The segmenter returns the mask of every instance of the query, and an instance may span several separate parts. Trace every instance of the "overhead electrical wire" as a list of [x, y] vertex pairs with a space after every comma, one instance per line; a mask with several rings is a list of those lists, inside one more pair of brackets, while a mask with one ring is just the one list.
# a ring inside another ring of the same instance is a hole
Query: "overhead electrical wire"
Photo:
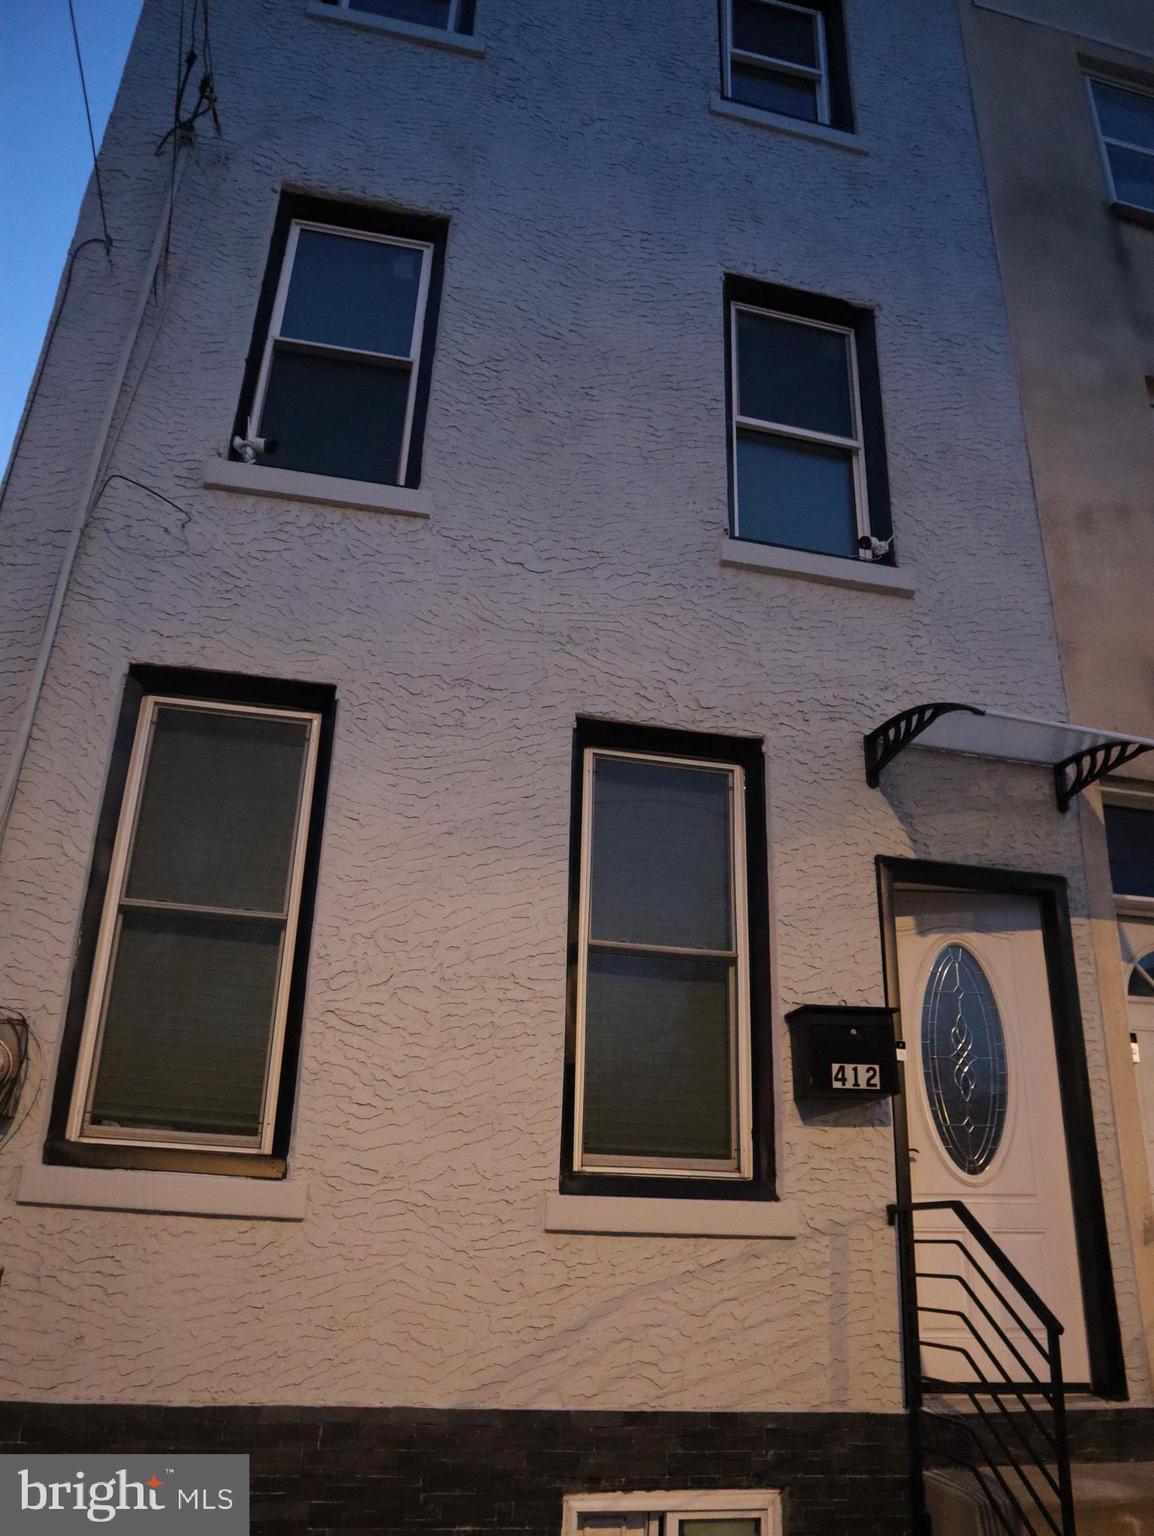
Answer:
[[[210, 115], [218, 137], [222, 131], [213, 74], [211, 37], [208, 0], [193, 0], [186, 47], [185, 29], [186, 7], [181, 0], [178, 28], [177, 64], [172, 123], [154, 148], [158, 157], [167, 146], [171, 145], [170, 194], [163, 262], [166, 274], [171, 243], [175, 199], [174, 194], [179, 150], [191, 143], [195, 134], [195, 125], [203, 116]], [[184, 102], [195, 66], [202, 61], [204, 66], [198, 83], [196, 98], [190, 110], [185, 110]]]
[[[168, 202], [150, 252], [146, 272], [104, 410], [76, 514], [58, 570], [42, 631], [28, 696], [20, 720], [15, 748], [0, 787], [0, 839], [4, 834], [15, 796], [71, 575], [89, 514], [112, 481], [121, 480], [165, 502], [182, 516], [182, 528], [191, 521], [189, 512], [146, 483], [115, 472], [99, 479], [113, 436], [114, 417], [150, 299], [158, 299], [158, 274], [167, 267], [178, 179], [184, 169], [178, 151], [191, 145], [197, 120], [210, 114], [218, 135], [222, 132], [212, 71], [212, 51], [208, 0], [193, 0], [187, 51], [185, 34], [186, 4], [181, 0], [177, 80], [172, 125], [156, 146], [158, 155], [172, 138], [172, 164]], [[32, 390], [34, 399], [69, 291], [76, 255], [89, 244], [101, 242], [109, 253], [112, 248], [76, 22], [73, 0], [67, 0], [80, 73], [105, 238], [80, 242], [73, 251]], [[199, 57], [205, 64], [192, 110], [184, 113], [184, 96]], [[22, 438], [33, 399], [28, 400], [17, 438]], [[0, 496], [11, 480], [11, 465]]]
[[110, 233], [91, 112], [90, 104], [73, 0], [67, 0], [73, 40], [82, 93], [93, 164], [95, 186], [99, 204], [106, 247], [110, 251], [113, 243]]

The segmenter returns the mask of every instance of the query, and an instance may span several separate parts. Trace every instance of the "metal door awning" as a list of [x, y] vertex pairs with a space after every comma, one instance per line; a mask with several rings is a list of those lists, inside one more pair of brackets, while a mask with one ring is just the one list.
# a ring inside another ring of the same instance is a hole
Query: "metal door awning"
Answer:
[[864, 737], [867, 784], [878, 788], [882, 771], [908, 746], [1048, 766], [1052, 771], [1059, 810], [1065, 813], [1074, 797], [1097, 780], [1154, 748], [1154, 740], [1060, 722], [1051, 722], [955, 702], [935, 702], [914, 706], [892, 717]]

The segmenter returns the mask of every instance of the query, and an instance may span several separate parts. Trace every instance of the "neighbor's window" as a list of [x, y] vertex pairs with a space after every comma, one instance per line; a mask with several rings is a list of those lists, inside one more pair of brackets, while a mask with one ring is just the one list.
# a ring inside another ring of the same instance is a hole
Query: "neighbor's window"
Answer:
[[[247, 1156], [272, 1155], [279, 1112], [288, 1111], [293, 1086], [283, 1078], [287, 1030], [299, 1028], [299, 988], [303, 981], [302, 904], [325, 709], [242, 701], [232, 678], [222, 698], [189, 696], [176, 692], [144, 691], [126, 727], [133, 737], [119, 806], [106, 811], [104, 850], [98, 849], [92, 915], [99, 923], [90, 968], [75, 984], [79, 1035], [64, 1135], [67, 1142], [113, 1149], [196, 1149]], [[289, 1019], [295, 983], [297, 1019]]]
[[[770, 303], [730, 302], [729, 322], [733, 534], [735, 538], [837, 556], [872, 558], [870, 538], [888, 538], [888, 504], [884, 484], [884, 451], [877, 425], [867, 454], [859, 341], [870, 318], [846, 305], [816, 301], [807, 314], [774, 306]], [[871, 374], [875, 372], [871, 331], [866, 351]]]
[[[571, 1168], [573, 1173], [748, 1180], [754, 1177], [751, 1006], [750, 882], [763, 882], [752, 859], [746, 818], [751, 776], [760, 780], [758, 746], [582, 722], [577, 733], [580, 816], [577, 861], [577, 912]], [[764, 964], [764, 935], [758, 945], [758, 963]]]
[[439, 238], [419, 238], [314, 219], [283, 219], [274, 244], [275, 289], [267, 285], [272, 307], [258, 321], [258, 367], [248, 382], [237, 434], [251, 445], [250, 456], [269, 467], [393, 485], [415, 485], [419, 478], [422, 398], [428, 387], [435, 318], [430, 296], [440, 252]]
[[1146, 809], [1131, 803], [1104, 803], [1104, 814], [1113, 889], [1117, 896], [1154, 898], [1154, 797]]
[[730, 100], [797, 119], [848, 129], [852, 128], [840, 4], [833, 0], [807, 5], [786, 0], [721, 0], [723, 94]]
[[472, 34], [475, 0], [321, 0], [335, 8], [447, 31]]
[[1154, 93], [1088, 77], [1105, 164], [1114, 202], [1154, 213]]
[[625, 1493], [569, 1495], [564, 1499], [563, 1536], [780, 1536], [781, 1494], [770, 1490], [693, 1491], [639, 1494]]

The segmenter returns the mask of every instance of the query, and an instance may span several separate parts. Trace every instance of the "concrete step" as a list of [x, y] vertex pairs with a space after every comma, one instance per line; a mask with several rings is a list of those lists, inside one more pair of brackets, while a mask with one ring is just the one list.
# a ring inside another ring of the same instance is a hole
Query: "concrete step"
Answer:
[[[1077, 1536], [1154, 1536], [1154, 1462], [1112, 1463], [1082, 1463], [1072, 1465]], [[927, 1501], [933, 1521], [933, 1536], [1004, 1536], [1004, 1527], [985, 1504], [971, 1474], [961, 1470], [933, 1471], [926, 1473]], [[1034, 1481], [1048, 1509], [1056, 1516], [1056, 1500], [1039, 1475]], [[1032, 1501], [1020, 1500], [1033, 1513], [1035, 1529], [1044, 1530], [1046, 1526]], [[1007, 1482], [1018, 1493], [1017, 1478], [1007, 1475]], [[1025, 1530], [1009, 1515], [1010, 1528]]]

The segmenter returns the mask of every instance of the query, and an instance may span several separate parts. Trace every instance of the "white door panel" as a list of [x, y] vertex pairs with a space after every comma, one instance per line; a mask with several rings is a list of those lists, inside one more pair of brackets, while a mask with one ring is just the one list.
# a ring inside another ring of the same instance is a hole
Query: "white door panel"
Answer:
[[[1038, 906], [1031, 898], [950, 892], [898, 892], [896, 918], [903, 1026], [907, 1047], [906, 1084], [913, 1200], [962, 1200], [1066, 1327], [1062, 1342], [1063, 1371], [1069, 1381], [1090, 1379], [1052, 1017]], [[918, 1218], [918, 1233], [941, 1241], [918, 1246], [918, 1268], [950, 1277], [919, 1282], [919, 1302], [945, 1311], [923, 1315], [926, 1373], [944, 1378], [966, 1377], [973, 1368], [956, 1350], [964, 1347], [992, 1380], [1001, 1373], [1020, 1379], [1023, 1365], [995, 1336], [978, 1303], [985, 1304], [1023, 1357], [1041, 1374], [1041, 1358], [951, 1240], [963, 1234], [950, 1214], [925, 1213]], [[956, 1306], [993, 1350], [987, 1358], [962, 1320], [944, 1314]], [[989, 1260], [979, 1255], [981, 1264], [1013, 1305], [1015, 1298]]]
[[1124, 985], [1127, 991], [1129, 1026], [1135, 1038], [1138, 1058], [1134, 1065], [1145, 1143], [1150, 1186], [1154, 1189], [1154, 989], [1154, 920], [1120, 917], [1119, 923]]

